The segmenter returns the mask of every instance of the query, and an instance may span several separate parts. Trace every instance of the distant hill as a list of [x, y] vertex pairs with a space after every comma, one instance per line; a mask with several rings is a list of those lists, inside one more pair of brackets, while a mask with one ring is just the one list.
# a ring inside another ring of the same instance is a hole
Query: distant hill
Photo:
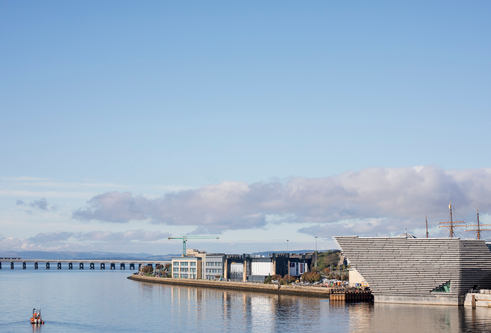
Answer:
[[25, 259], [52, 259], [71, 260], [69, 259], [78, 260], [103, 260], [101, 259], [110, 260], [126, 259], [141, 260], [170, 261], [172, 256], [180, 256], [180, 254], [154, 255], [145, 253], [127, 253], [105, 252], [78, 252], [62, 251], [58, 252], [52, 251], [47, 252], [41, 251], [8, 251], [4, 252], [0, 252], [0, 257], [19, 257]]

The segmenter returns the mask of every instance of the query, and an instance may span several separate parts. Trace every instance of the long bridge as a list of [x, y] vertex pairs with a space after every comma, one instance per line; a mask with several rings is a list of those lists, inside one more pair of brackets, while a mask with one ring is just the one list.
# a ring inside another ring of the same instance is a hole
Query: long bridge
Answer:
[[166, 261], [140, 260], [123, 260], [125, 259], [117, 260], [109, 260], [103, 259], [91, 260], [63, 259], [65, 260], [53, 259], [32, 259], [10, 258], [0, 258], [0, 269], [2, 269], [2, 262], [10, 263], [10, 269], [14, 269], [16, 263], [22, 263], [22, 268], [27, 269], [27, 263], [34, 263], [34, 269], [39, 269], [40, 263], [44, 263], [46, 269], [51, 269], [51, 264], [56, 265], [56, 269], [62, 269], [62, 264], [68, 264], [68, 269], [73, 269], [74, 263], [78, 265], [78, 269], [82, 270], [86, 267], [91, 270], [95, 269], [96, 264], [98, 264], [100, 270], [106, 270], [106, 264], [108, 264], [110, 270], [115, 270], [117, 265], [119, 264], [119, 269], [123, 270], [126, 269], [126, 264], [130, 270], [134, 269], [137, 264], [139, 269], [143, 265], [151, 266], [158, 265], [165, 265]]

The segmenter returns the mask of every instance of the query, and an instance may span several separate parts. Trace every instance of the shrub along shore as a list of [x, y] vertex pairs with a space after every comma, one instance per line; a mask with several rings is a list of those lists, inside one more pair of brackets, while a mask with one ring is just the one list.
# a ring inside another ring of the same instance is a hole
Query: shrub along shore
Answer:
[[304, 296], [325, 298], [328, 299], [331, 291], [330, 288], [311, 286], [282, 285], [239, 282], [221, 281], [184, 279], [174, 278], [166, 278], [142, 276], [135, 274], [128, 277], [128, 279], [141, 282], [155, 283], [171, 285], [177, 285], [193, 287], [208, 288], [212, 288], [226, 290], [236, 290], [254, 292], [271, 293], [278, 294]]

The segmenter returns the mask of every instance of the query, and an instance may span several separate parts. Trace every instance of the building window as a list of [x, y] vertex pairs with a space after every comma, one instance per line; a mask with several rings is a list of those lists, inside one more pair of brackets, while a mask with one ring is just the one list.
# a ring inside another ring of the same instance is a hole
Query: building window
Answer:
[[196, 266], [196, 262], [190, 262], [190, 266]]
[[181, 266], [186, 266], [187, 267], [188, 266], [188, 262], [181, 262]]
[[181, 268], [180, 271], [183, 272], [188, 272], [188, 268]]
[[444, 284], [439, 286], [432, 290], [432, 292], [442, 292], [446, 293], [450, 292], [450, 281], [448, 281]]

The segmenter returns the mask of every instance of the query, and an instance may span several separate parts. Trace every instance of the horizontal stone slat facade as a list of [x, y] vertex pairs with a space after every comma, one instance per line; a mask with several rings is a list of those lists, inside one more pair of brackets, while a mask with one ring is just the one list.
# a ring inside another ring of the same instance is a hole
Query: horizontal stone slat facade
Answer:
[[[355, 236], [334, 238], [355, 269], [361, 274], [370, 286], [376, 301], [397, 301], [399, 296], [408, 296], [414, 303], [424, 299], [424, 303], [428, 303], [428, 297], [435, 299], [435, 303], [462, 303], [466, 292], [473, 287], [491, 288], [491, 253], [483, 240], [461, 240], [457, 238], [439, 239], [423, 239], [400, 237], [385, 237], [363, 238]], [[432, 292], [432, 291], [450, 281], [450, 292]]]

